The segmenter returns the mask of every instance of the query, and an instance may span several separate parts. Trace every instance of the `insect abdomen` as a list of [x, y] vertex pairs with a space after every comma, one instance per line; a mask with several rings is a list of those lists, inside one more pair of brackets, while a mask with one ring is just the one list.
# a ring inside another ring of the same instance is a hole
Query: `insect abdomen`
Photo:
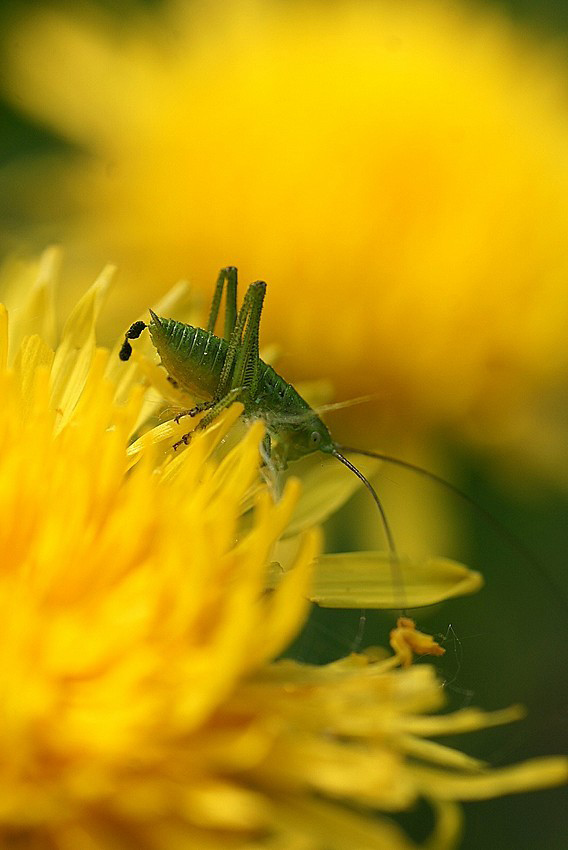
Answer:
[[[162, 363], [172, 381], [198, 401], [218, 397], [219, 384], [228, 349], [228, 342], [208, 331], [171, 319], [159, 317], [151, 310], [152, 320], [148, 326], [154, 344], [161, 358]], [[311, 409], [290, 384], [269, 365], [260, 360], [260, 382], [258, 398], [253, 399], [246, 397], [240, 398], [245, 404], [245, 413], [256, 414], [268, 420], [291, 415], [300, 416]]]
[[152, 320], [148, 327], [154, 344], [161, 358], [164, 367], [175, 383], [198, 400], [215, 397], [227, 351], [228, 345], [226, 341], [210, 332], [172, 319], [162, 318], [152, 312]]

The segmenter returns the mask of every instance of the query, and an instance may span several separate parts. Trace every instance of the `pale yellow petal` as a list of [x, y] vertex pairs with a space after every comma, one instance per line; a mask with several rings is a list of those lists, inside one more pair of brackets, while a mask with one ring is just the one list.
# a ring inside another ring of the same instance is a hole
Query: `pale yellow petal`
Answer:
[[152, 428], [128, 446], [127, 453], [128, 457], [134, 462], [139, 459], [144, 451], [154, 445], [166, 442], [170, 444], [170, 448], [178, 440], [187, 429], [183, 428], [172, 419]]
[[[179, 423], [171, 419], [156, 426], [144, 434], [128, 446], [127, 451], [131, 466], [142, 456], [143, 452], [156, 445], [163, 444], [166, 449], [172, 449], [174, 444], [180, 440], [184, 434], [193, 432], [203, 415], [202, 414], [192, 419], [182, 418]], [[192, 435], [190, 446], [197, 440], [205, 440], [208, 447], [208, 454], [214, 450], [220, 441], [225, 438], [227, 429], [233, 425], [242, 413], [242, 404], [236, 402], [205, 431], [198, 431]], [[183, 447], [180, 447], [176, 453], [171, 455], [165, 475], [166, 479], [175, 475], [184, 461]]]
[[23, 415], [27, 417], [33, 397], [33, 389], [36, 378], [37, 369], [41, 367], [50, 371], [54, 357], [54, 352], [39, 336], [33, 335], [23, 339], [14, 363], [14, 368], [20, 384], [23, 406]]
[[487, 767], [486, 763], [478, 759], [473, 758], [458, 750], [441, 745], [436, 742], [403, 735], [398, 740], [399, 747], [408, 755], [426, 762], [431, 762], [445, 767], [475, 772]]
[[21, 324], [26, 334], [38, 334], [51, 348], [56, 346], [55, 287], [58, 279], [62, 260], [62, 252], [60, 246], [51, 246], [45, 250], [40, 259], [39, 266], [36, 278], [27, 298], [24, 314], [21, 319]]
[[209, 781], [188, 789], [184, 794], [182, 813], [188, 816], [189, 820], [200, 825], [216, 829], [239, 830], [260, 829], [272, 821], [272, 808], [265, 795], [228, 783]]
[[477, 708], [468, 708], [441, 716], [423, 716], [417, 715], [404, 717], [400, 725], [401, 729], [413, 735], [428, 736], [452, 735], [510, 723], [522, 719], [526, 713], [522, 706], [512, 706], [502, 710], [487, 712]]
[[95, 323], [107, 291], [115, 274], [115, 268], [108, 266], [80, 300], [69, 317], [63, 330], [61, 343], [56, 350], [52, 373], [52, 404], [59, 412], [58, 428], [62, 429], [68, 421], [85, 385], [96, 346], [95, 339]]
[[[396, 747], [371, 747], [364, 743], [335, 741], [332, 736], [306, 734], [305, 730], [297, 729], [293, 733], [285, 734], [276, 742], [267, 761], [252, 772], [256, 781], [267, 782], [273, 781], [277, 786], [289, 788], [296, 791], [309, 789], [336, 799], [353, 800], [388, 811], [399, 811], [408, 807], [416, 798], [416, 789]], [[310, 770], [306, 771], [306, 764], [310, 764]]]
[[264, 658], [273, 658], [286, 647], [297, 633], [306, 616], [309, 605], [308, 599], [313, 563], [321, 547], [320, 536], [315, 530], [305, 535], [293, 567], [284, 574], [275, 591], [268, 591], [269, 595], [266, 611], [266, 622], [265, 635], [261, 651]]
[[8, 313], [4, 304], [0, 303], [0, 371], [4, 371], [6, 367], [9, 341], [8, 332]]
[[[287, 537], [292, 536], [303, 530], [323, 522], [334, 513], [363, 485], [355, 475], [341, 465], [338, 460], [323, 456], [314, 461], [302, 476], [303, 489], [302, 493], [286, 532]], [[379, 462], [364, 458], [358, 467], [367, 478], [371, 477], [379, 467]]]
[[399, 827], [391, 821], [383, 817], [368, 817], [355, 811], [335, 806], [321, 799], [297, 798], [280, 797], [280, 805], [276, 817], [280, 816], [285, 824], [301, 833], [312, 835], [314, 842], [314, 850], [323, 846], [332, 850], [407, 850], [417, 850], [416, 845], [407, 838]]
[[494, 769], [484, 775], [470, 776], [461, 776], [413, 766], [411, 770], [417, 785], [425, 794], [431, 794], [442, 800], [482, 800], [511, 793], [522, 793], [533, 789], [550, 787], [568, 783], [568, 758], [558, 757], [551, 757], [531, 760], [511, 767]]
[[316, 563], [314, 582], [310, 598], [323, 607], [402, 608], [412, 608], [431, 605], [453, 597], [473, 593], [483, 587], [482, 575], [457, 562], [442, 558], [431, 558], [419, 563], [402, 557], [394, 564], [386, 552], [361, 552], [324, 555], [319, 557]]
[[436, 817], [434, 830], [422, 847], [422, 850], [452, 850], [459, 846], [459, 840], [463, 832], [464, 816], [461, 808], [452, 802], [448, 801], [441, 801], [430, 799]]
[[14, 358], [24, 336], [39, 334], [49, 346], [56, 347], [55, 291], [59, 276], [61, 261], [61, 251], [59, 247], [53, 246], [46, 249], [39, 259], [25, 260], [18, 260], [8, 257], [0, 268], [0, 291], [10, 314], [10, 340], [9, 363]]

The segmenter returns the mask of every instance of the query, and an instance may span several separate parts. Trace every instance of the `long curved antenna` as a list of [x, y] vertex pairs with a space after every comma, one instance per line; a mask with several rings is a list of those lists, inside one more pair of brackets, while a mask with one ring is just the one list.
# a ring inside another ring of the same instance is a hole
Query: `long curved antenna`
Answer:
[[358, 405], [374, 400], [379, 397], [378, 394], [370, 395], [357, 397], [343, 401], [323, 404], [307, 408], [303, 411], [298, 413], [280, 413], [271, 415], [271, 420], [282, 426], [289, 425], [293, 426], [312, 421], [314, 413], [318, 415]]
[[476, 511], [479, 516], [507, 542], [512, 551], [516, 552], [532, 569], [540, 577], [545, 579], [558, 598], [564, 599], [564, 590], [555, 581], [528, 547], [489, 511], [481, 505], [464, 491], [442, 477], [418, 465], [384, 453], [336, 444], [336, 449], [384, 461], [416, 473], [442, 486], [465, 502]]
[[364, 395], [341, 401], [326, 403], [314, 407], [315, 412], [319, 415], [325, 412], [330, 412], [355, 406], [377, 400], [381, 396], [377, 393], [373, 394]]
[[360, 470], [345, 457], [338, 449], [344, 447], [336, 445], [332, 455], [355, 474], [362, 482], [370, 493], [379, 511], [387, 542], [390, 555], [393, 585], [400, 588], [402, 615], [406, 616], [406, 603], [404, 591], [404, 585], [400, 575], [399, 560], [392, 532], [383, 506], [374, 488], [369, 481]]

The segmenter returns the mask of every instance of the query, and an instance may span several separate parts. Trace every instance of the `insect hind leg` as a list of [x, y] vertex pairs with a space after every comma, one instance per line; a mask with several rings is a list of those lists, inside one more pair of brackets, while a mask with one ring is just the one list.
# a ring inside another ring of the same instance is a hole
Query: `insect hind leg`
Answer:
[[227, 353], [219, 381], [219, 395], [223, 395], [229, 390], [235, 388], [247, 389], [253, 398], [256, 393], [259, 377], [259, 327], [264, 297], [266, 289], [266, 283], [262, 281], [257, 281], [249, 286], [240, 310], [230, 339]]
[[220, 271], [217, 281], [211, 307], [207, 326], [207, 330], [214, 333], [216, 323], [220, 309], [224, 286], [226, 281], [225, 319], [223, 339], [229, 341], [235, 325], [237, 314], [237, 268], [233, 266], [228, 266]]

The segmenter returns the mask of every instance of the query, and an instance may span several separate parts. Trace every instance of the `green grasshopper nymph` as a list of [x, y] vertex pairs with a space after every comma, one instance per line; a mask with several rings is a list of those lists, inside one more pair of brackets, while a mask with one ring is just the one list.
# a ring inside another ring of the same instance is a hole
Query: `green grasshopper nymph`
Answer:
[[[204, 430], [228, 407], [237, 400], [244, 405], [244, 418], [263, 420], [267, 432], [263, 449], [264, 457], [277, 469], [286, 469], [287, 463], [317, 451], [334, 456], [360, 479], [370, 492], [380, 513], [391, 554], [395, 555], [394, 541], [383, 507], [375, 490], [367, 478], [344, 455], [341, 451], [356, 451], [336, 443], [321, 418], [290, 384], [259, 357], [259, 327], [267, 283], [260, 281], [250, 284], [237, 314], [237, 269], [231, 266], [221, 270], [217, 282], [206, 329], [197, 328], [178, 321], [157, 316], [152, 310], [149, 325], [136, 321], [127, 332], [119, 357], [126, 362], [133, 351], [129, 340], [137, 339], [147, 327], [172, 384], [199, 401], [192, 409], [182, 411], [175, 419], [205, 413], [195, 430]], [[225, 323], [223, 337], [216, 336], [214, 332], [226, 283]], [[174, 445], [174, 449], [190, 442], [191, 433], [187, 433]]]
[[[405, 596], [397, 565], [399, 561], [392, 533], [378, 494], [368, 479], [344, 454], [351, 453], [376, 458], [423, 475], [442, 485], [473, 507], [527, 561], [541, 571], [531, 554], [497, 519], [461, 490], [439, 476], [411, 463], [386, 454], [344, 446], [334, 441], [325, 423], [296, 389], [259, 357], [259, 328], [266, 286], [262, 280], [250, 284], [241, 307], [237, 313], [237, 268], [229, 266], [219, 273], [206, 329], [198, 328], [173, 319], [160, 317], [151, 310], [151, 322], [136, 321], [127, 332], [118, 357], [126, 362], [133, 352], [130, 340], [137, 339], [147, 327], [171, 383], [197, 401], [193, 408], [180, 412], [175, 420], [204, 413], [195, 430], [204, 430], [235, 401], [243, 403], [245, 419], [264, 421], [266, 436], [261, 450], [265, 463], [276, 470], [284, 470], [289, 462], [318, 451], [334, 457], [358, 477], [370, 493], [379, 512], [388, 545], [393, 581], [400, 589], [400, 608], [405, 609]], [[223, 337], [214, 334], [224, 290], [225, 294], [225, 315]], [[189, 431], [172, 448], [189, 444], [192, 435]]]

